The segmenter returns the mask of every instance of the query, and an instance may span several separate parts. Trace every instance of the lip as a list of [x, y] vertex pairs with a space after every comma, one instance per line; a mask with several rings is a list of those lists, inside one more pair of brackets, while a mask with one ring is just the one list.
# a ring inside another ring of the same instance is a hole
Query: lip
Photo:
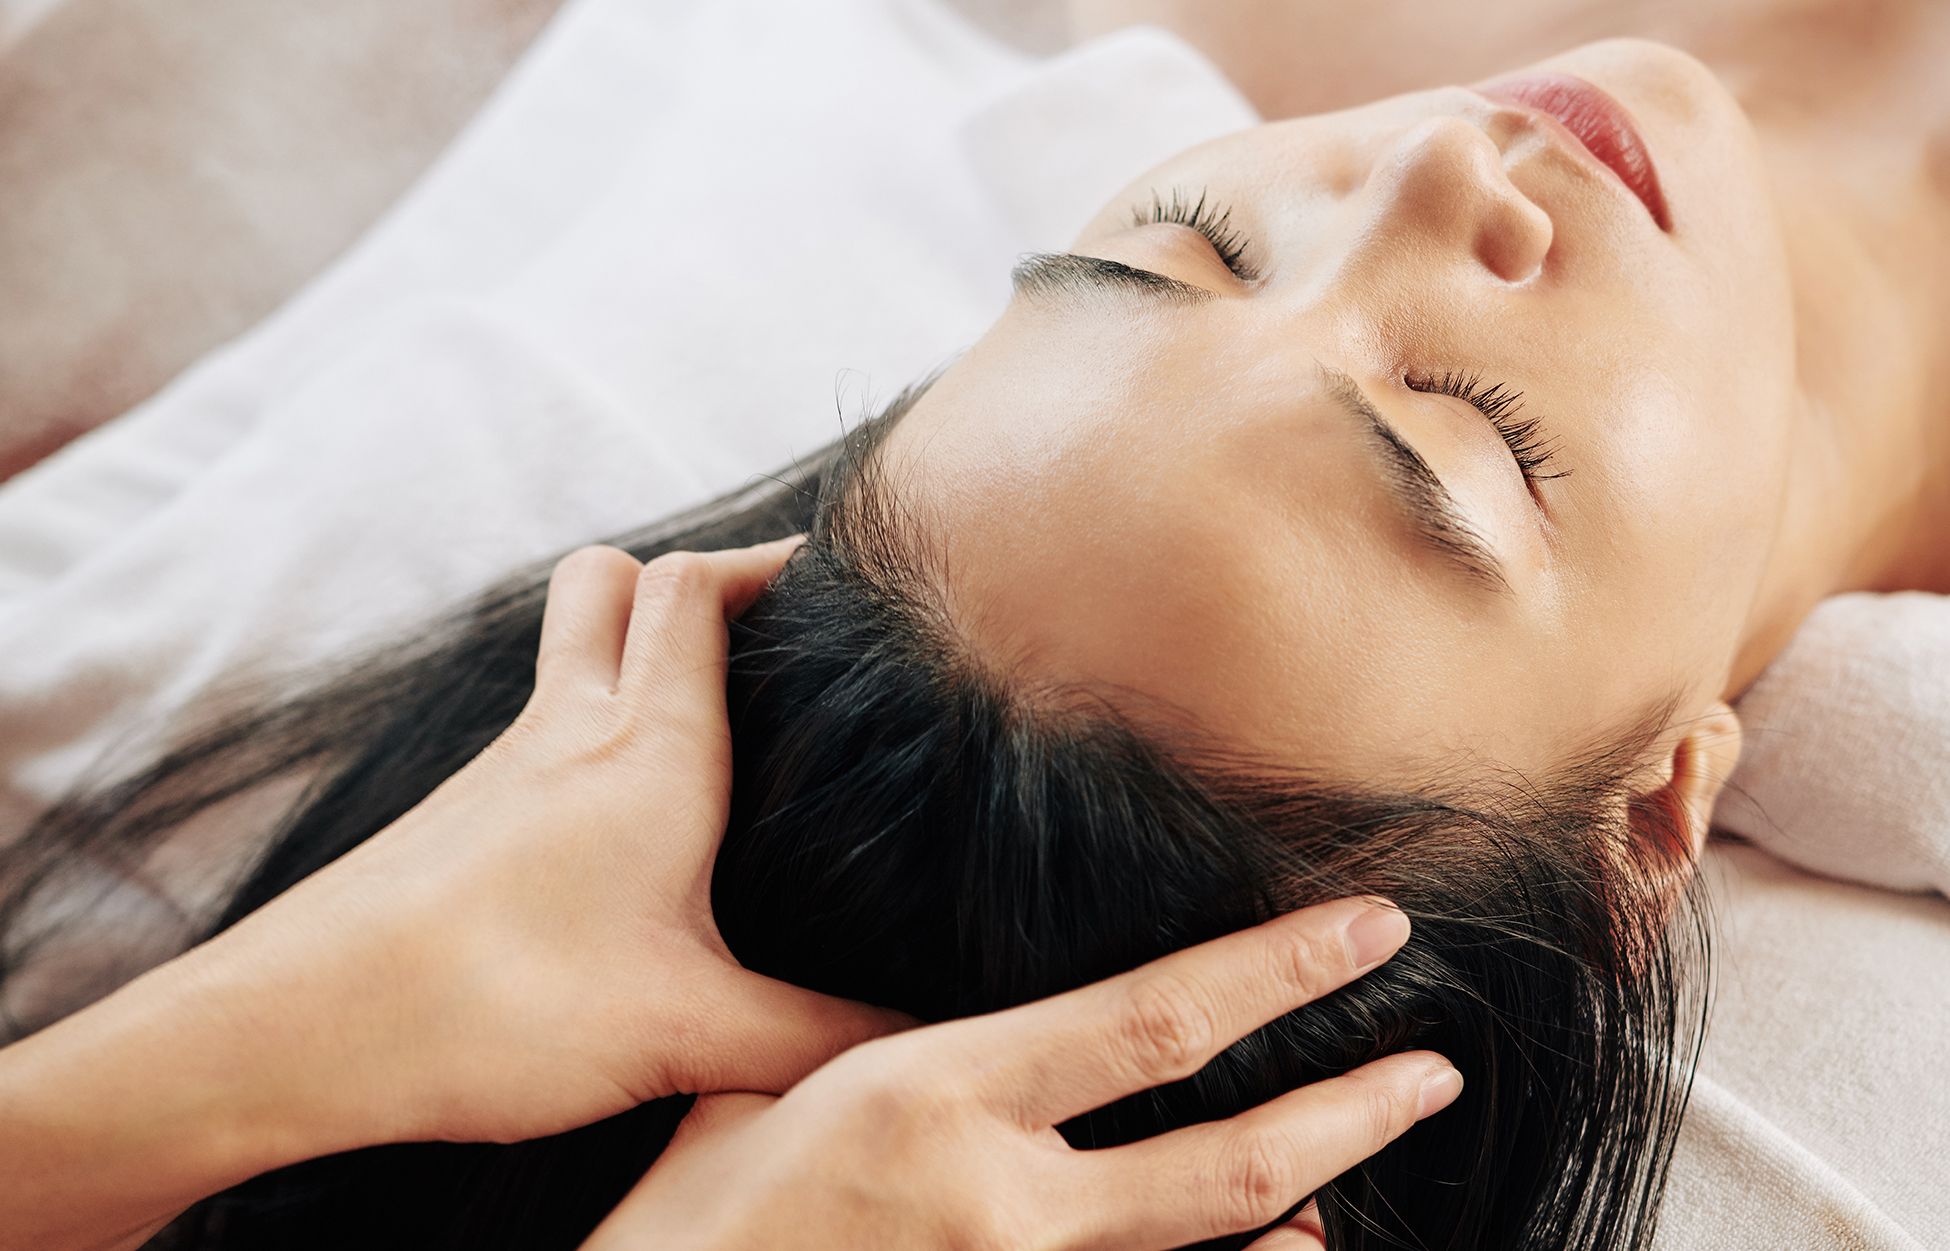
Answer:
[[1550, 117], [1571, 133], [1596, 161], [1620, 180], [1645, 206], [1660, 230], [1671, 232], [1670, 215], [1654, 163], [1627, 110], [1615, 98], [1589, 82], [1565, 73], [1515, 75], [1478, 85], [1475, 90], [1486, 98], [1520, 105]]

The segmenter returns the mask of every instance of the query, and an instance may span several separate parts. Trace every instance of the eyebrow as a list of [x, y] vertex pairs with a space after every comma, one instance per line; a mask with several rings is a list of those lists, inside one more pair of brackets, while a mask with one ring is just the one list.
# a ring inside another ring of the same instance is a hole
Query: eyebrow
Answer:
[[[1432, 468], [1368, 398], [1351, 375], [1316, 360], [1331, 397], [1363, 424], [1375, 447], [1382, 453], [1384, 480], [1419, 537], [1471, 582], [1502, 592], [1512, 590], [1503, 565], [1489, 545], [1465, 519], [1459, 506]], [[1076, 298], [1105, 293], [1137, 294], [1166, 305], [1198, 304], [1218, 297], [1202, 286], [1115, 261], [1081, 254], [1037, 252], [1024, 254], [1011, 272], [1014, 293], [1025, 299]]]
[[1318, 367], [1333, 399], [1363, 422], [1384, 459], [1385, 479], [1420, 537], [1471, 580], [1503, 593], [1512, 590], [1503, 565], [1486, 541], [1468, 524], [1455, 500], [1427, 462], [1372, 403], [1352, 376], [1317, 360]]
[[1032, 252], [1023, 255], [1010, 273], [1014, 292], [1024, 299], [1087, 295], [1104, 292], [1125, 293], [1134, 291], [1164, 304], [1197, 304], [1216, 298], [1214, 292], [1195, 284], [1105, 258], [1069, 253]]

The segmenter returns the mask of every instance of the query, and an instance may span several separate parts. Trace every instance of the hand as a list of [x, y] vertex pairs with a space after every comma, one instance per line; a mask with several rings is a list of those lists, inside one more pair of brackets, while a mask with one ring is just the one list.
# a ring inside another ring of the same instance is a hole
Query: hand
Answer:
[[[585, 1246], [584, 1251], [655, 1247], [691, 1251], [784, 1251], [841, 1246], [1063, 1249], [1092, 1247], [1167, 1248], [1263, 1226], [1457, 1096], [1462, 1079], [1441, 1057], [1425, 1052], [1399, 1054], [1281, 1097], [1229, 1120], [1189, 1127], [1125, 1146], [1080, 1152], [1067, 1146], [1054, 1126], [1123, 1096], [1191, 1075], [1225, 1046], [1276, 1016], [1343, 985], [1392, 955], [1408, 935], [1406, 917], [1371, 901], [1345, 900], [1317, 906], [1169, 956], [1117, 978], [1022, 1007], [868, 1042], [841, 1055], [781, 1098], [738, 1094], [700, 1100], [667, 1152]], [[1264, 1237], [1266, 1247], [1305, 1248], [1319, 1233], [1304, 1217]]]
[[549, 587], [533, 696], [511, 728], [406, 816], [210, 944], [218, 956], [279, 981], [281, 993], [254, 995], [250, 1015], [299, 1014], [318, 1042], [307, 1061], [335, 1073], [334, 1094], [359, 1116], [345, 1136], [364, 1142], [404, 1139], [515, 1140], [566, 1130], [672, 1092], [781, 1091], [842, 1049], [910, 1022], [895, 1014], [817, 995], [743, 970], [721, 942], [709, 908], [711, 870], [729, 806], [730, 745], [724, 700], [728, 616], [743, 611], [797, 544], [791, 540], [740, 551], [664, 556], [644, 566], [618, 549], [584, 548], [559, 563]]
[[674, 1091], [781, 1090], [850, 1044], [911, 1023], [898, 1015], [816, 995], [740, 969], [719, 938], [709, 910], [709, 879], [728, 804], [729, 744], [724, 704], [726, 616], [744, 608], [789, 555], [790, 541], [736, 552], [665, 557], [645, 567], [618, 550], [586, 549], [561, 563], [550, 586], [533, 698], [501, 739], [396, 823], [211, 941], [149, 972], [97, 1003], [0, 1052], [0, 1249], [134, 1248], [196, 1199], [283, 1164], [374, 1143], [429, 1138], [514, 1140], [564, 1130]]

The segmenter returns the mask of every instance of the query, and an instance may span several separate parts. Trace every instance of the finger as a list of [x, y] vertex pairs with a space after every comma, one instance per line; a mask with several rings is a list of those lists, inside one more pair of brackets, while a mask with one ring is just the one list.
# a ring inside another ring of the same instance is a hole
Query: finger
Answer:
[[727, 638], [726, 621], [746, 609], [804, 540], [800, 535], [756, 546], [710, 553], [672, 552], [648, 562], [638, 576], [622, 663], [622, 684], [652, 695], [675, 684], [681, 694], [713, 693], [721, 700]]
[[914, 1027], [918, 1022], [905, 1014], [819, 993], [735, 968], [731, 984], [712, 996], [711, 1015], [695, 1071], [683, 1075], [697, 1091], [749, 1091], [782, 1093], [839, 1054], [863, 1042]]
[[1296, 1090], [1227, 1120], [1197, 1125], [1121, 1147], [1071, 1153], [1072, 1164], [1089, 1178], [1075, 1187], [1077, 1219], [1087, 1222], [1093, 1236], [1120, 1246], [1129, 1241], [1167, 1248], [1250, 1230], [1279, 1218], [1293, 1205], [1393, 1141], [1417, 1121], [1448, 1106], [1461, 1091], [1461, 1078], [1445, 1059], [1427, 1051], [1386, 1057], [1340, 1076]]
[[730, 549], [711, 554], [725, 569], [725, 596], [723, 611], [726, 618], [734, 618], [743, 613], [781, 571], [792, 554], [807, 541], [805, 535], [798, 534], [740, 549]]
[[599, 683], [605, 690], [617, 684], [641, 563], [627, 553], [612, 547], [594, 546], [580, 548], [557, 562], [550, 577], [537, 656], [536, 689]]
[[1189, 1077], [1229, 1044], [1278, 1016], [1339, 988], [1393, 955], [1408, 937], [1409, 920], [1390, 904], [1372, 899], [1345, 899], [1311, 907], [1165, 957], [1123, 975], [1061, 995], [952, 1026], [971, 1063], [984, 1073], [985, 1094], [1032, 1126], [1053, 1125], [1132, 1093]]

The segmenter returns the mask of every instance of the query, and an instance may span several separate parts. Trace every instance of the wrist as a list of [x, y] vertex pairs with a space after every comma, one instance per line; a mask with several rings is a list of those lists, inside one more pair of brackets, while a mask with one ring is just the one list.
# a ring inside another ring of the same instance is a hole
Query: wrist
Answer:
[[308, 1055], [295, 1045], [296, 1031], [259, 1028], [250, 1001], [279, 993], [230, 962], [198, 951], [158, 967], [90, 1007], [0, 1051], [0, 1174], [9, 1180], [0, 1248], [131, 1245], [195, 1202], [261, 1172], [345, 1145], [346, 1132], [319, 1103], [307, 1080]]
[[417, 1119], [403, 1097], [416, 1088], [404, 1072], [401, 1044], [414, 1028], [397, 989], [412, 946], [353, 919], [309, 931], [268, 915], [247, 920], [163, 969], [169, 980], [152, 988], [165, 1009], [182, 1017], [185, 1038], [193, 1037], [207, 1059], [200, 1067], [220, 1089], [210, 1092], [208, 1111], [225, 1131], [235, 1165], [256, 1172], [335, 1152], [421, 1137]]

